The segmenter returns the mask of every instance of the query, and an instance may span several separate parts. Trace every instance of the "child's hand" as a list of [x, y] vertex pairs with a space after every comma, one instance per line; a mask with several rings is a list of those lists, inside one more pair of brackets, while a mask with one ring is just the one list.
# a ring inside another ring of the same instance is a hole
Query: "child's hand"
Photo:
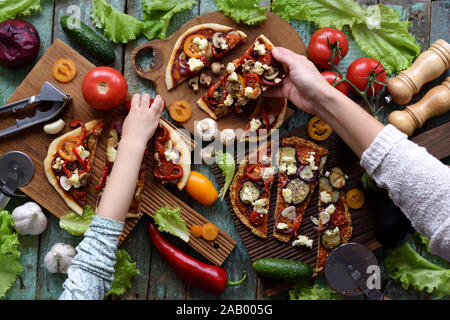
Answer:
[[135, 141], [140, 142], [145, 146], [150, 138], [152, 137], [158, 125], [160, 116], [163, 110], [163, 101], [161, 96], [157, 95], [152, 105], [149, 108], [150, 101], [150, 97], [147, 93], [141, 96], [138, 94], [134, 94], [132, 98], [130, 110], [124, 122], [122, 132], [122, 137], [132, 138]]

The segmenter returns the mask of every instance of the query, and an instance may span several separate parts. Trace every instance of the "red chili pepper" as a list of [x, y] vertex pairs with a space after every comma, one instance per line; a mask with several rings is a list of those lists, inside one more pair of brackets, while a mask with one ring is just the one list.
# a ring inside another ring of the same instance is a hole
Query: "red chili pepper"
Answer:
[[148, 229], [151, 242], [160, 253], [165, 261], [170, 265], [175, 273], [186, 283], [215, 295], [220, 295], [227, 287], [239, 285], [246, 279], [246, 272], [240, 281], [233, 282], [227, 281], [227, 274], [225, 269], [212, 265], [206, 264], [188, 255], [176, 248], [164, 238], [153, 223], [148, 223]]
[[154, 176], [159, 179], [164, 180], [170, 181], [171, 180], [176, 180], [182, 177], [183, 171], [181, 165], [175, 164], [169, 161], [165, 160], [161, 160], [161, 164], [157, 167], [155, 166], [153, 170]]
[[103, 174], [99, 183], [96, 187], [95, 185], [95, 190], [101, 190], [105, 185], [107, 177], [109, 173], [109, 171], [108, 167], [104, 166], [103, 167]]

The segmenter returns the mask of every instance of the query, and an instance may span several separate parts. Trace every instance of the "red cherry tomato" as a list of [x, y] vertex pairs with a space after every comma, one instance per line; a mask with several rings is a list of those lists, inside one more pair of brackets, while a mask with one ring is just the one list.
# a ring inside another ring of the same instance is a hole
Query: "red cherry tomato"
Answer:
[[248, 218], [251, 224], [255, 226], [261, 225], [264, 221], [264, 218], [262, 214], [257, 212], [252, 212], [249, 216]]
[[[367, 85], [369, 76], [370, 76], [372, 72], [372, 77], [381, 83], [386, 83], [386, 74], [383, 66], [378, 60], [368, 57], [364, 57], [362, 58], [358, 58], [349, 65], [346, 76], [348, 80], [354, 84], [359, 90], [364, 91]], [[383, 85], [373, 82], [373, 91], [371, 87], [367, 92], [368, 96], [376, 95], [383, 87]]]
[[348, 51], [348, 42], [347, 38], [344, 33], [338, 30], [329, 27], [320, 29], [314, 33], [311, 37], [308, 47], [308, 53], [310, 60], [314, 62], [318, 67], [325, 68], [331, 68], [330, 62], [331, 62], [332, 49], [331, 48], [335, 45], [339, 50], [339, 56], [337, 53], [334, 58], [334, 64], [337, 65], [341, 59], [345, 57]]
[[115, 69], [110, 67], [97, 67], [90, 70], [83, 79], [82, 86], [82, 93], [87, 103], [92, 107], [99, 110], [111, 110], [121, 105], [126, 98], [128, 91], [127, 82], [121, 73]]
[[[325, 78], [326, 81], [332, 85], [342, 80], [342, 79], [336, 72], [330, 71], [325, 71], [320, 74]], [[342, 82], [335, 86], [335, 88], [341, 92], [346, 95], [348, 95], [348, 93], [350, 85], [346, 82]]]
[[331, 223], [335, 226], [339, 227], [345, 224], [346, 222], [345, 212], [338, 210], [340, 211], [335, 211], [331, 216]]

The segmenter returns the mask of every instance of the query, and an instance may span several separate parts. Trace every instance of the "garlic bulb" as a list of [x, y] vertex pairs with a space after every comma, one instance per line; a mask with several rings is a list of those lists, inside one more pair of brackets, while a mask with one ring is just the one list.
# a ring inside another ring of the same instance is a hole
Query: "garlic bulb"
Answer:
[[37, 203], [33, 202], [28, 202], [20, 206], [15, 208], [12, 213], [12, 218], [14, 222], [14, 228], [19, 234], [26, 235], [26, 234], [37, 235], [41, 234], [46, 228], [47, 224], [47, 219], [41, 208]]
[[224, 129], [220, 134], [220, 139], [223, 145], [229, 145], [233, 144], [236, 138], [236, 135], [233, 129]]
[[70, 245], [62, 243], [56, 243], [46, 255], [44, 259], [44, 264], [47, 270], [52, 273], [62, 273], [66, 274], [68, 269], [72, 263], [72, 259], [76, 254], [76, 250]]
[[218, 127], [216, 121], [210, 118], [206, 118], [197, 122], [195, 125], [194, 134], [199, 137], [204, 141], [210, 141], [215, 139], [218, 134]]

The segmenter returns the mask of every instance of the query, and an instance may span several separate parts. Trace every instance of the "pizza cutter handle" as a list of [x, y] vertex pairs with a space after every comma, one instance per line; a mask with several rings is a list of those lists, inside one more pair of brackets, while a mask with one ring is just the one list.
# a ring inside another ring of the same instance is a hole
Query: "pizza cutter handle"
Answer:
[[[139, 76], [156, 83], [156, 81], [159, 77], [164, 76], [165, 70], [162, 69], [164, 65], [169, 58], [163, 54], [163, 44], [164, 40], [152, 40], [141, 45], [137, 47], [132, 51], [131, 60], [132, 66], [135, 71]], [[140, 56], [146, 53], [150, 53], [153, 57], [153, 59], [149, 67], [143, 67], [140, 62]]]

